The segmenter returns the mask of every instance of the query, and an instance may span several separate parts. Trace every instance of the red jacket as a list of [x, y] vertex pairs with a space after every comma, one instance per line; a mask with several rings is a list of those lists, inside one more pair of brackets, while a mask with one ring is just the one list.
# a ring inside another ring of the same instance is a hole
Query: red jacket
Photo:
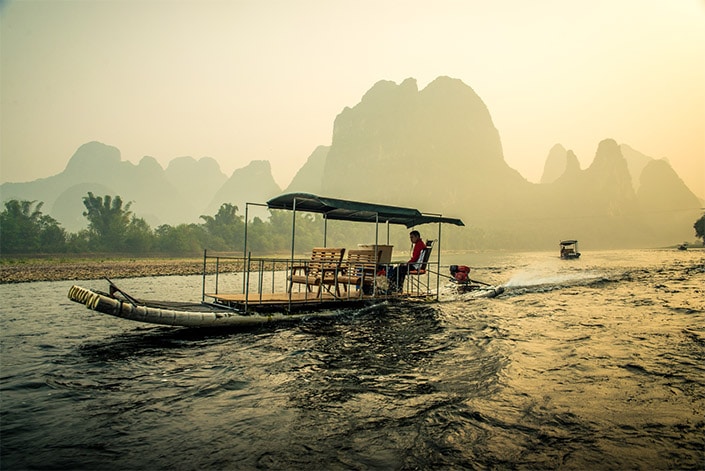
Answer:
[[410, 263], [408, 264], [414, 263], [418, 261], [422, 251], [426, 248], [426, 245], [421, 238], [419, 238], [414, 245], [411, 259], [406, 263]]

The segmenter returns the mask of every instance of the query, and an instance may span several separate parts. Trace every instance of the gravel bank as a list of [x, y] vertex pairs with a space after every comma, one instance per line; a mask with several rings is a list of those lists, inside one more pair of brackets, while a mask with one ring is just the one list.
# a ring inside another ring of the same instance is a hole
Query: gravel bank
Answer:
[[109, 278], [114, 279], [133, 277], [203, 274], [203, 259], [136, 259], [134, 260], [102, 260], [62, 261], [42, 261], [34, 260], [23, 263], [3, 263], [0, 267], [0, 284], [40, 281], [82, 280]]

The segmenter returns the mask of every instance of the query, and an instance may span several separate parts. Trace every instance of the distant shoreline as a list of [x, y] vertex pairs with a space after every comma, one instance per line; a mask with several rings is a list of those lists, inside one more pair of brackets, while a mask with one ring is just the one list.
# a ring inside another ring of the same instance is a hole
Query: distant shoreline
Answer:
[[[74, 258], [40, 257], [0, 257], [0, 284], [18, 283], [44, 281], [60, 281], [101, 279], [105, 277], [113, 279], [157, 276], [196, 275], [203, 274], [203, 257], [165, 258], [146, 257], [142, 258], [135, 257], [83, 256], [78, 255]], [[704, 247], [692, 245], [687, 250], [701, 251]], [[658, 250], [678, 250], [674, 247], [654, 248]], [[213, 272], [213, 268], [208, 266], [207, 273]]]
[[203, 258], [158, 259], [154, 258], [105, 258], [49, 259], [33, 258], [18, 261], [4, 260], [0, 264], [0, 284], [47, 281], [85, 280], [100, 279], [104, 277], [114, 278], [185, 275], [203, 274]]

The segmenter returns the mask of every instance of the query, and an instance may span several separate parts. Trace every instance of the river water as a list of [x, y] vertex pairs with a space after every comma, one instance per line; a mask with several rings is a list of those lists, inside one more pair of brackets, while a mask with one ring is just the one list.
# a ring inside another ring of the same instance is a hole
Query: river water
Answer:
[[[105, 289], [104, 281], [48, 282], [1, 285], [1, 469], [134, 470], [176, 470], [285, 469], [290, 470], [511, 469], [705, 469], [705, 251], [647, 250], [641, 251], [584, 252], [580, 260], [560, 261], [554, 253], [447, 255], [445, 262], [472, 266], [471, 278], [506, 286], [506, 293], [496, 299], [472, 299], [447, 288], [438, 304], [410, 306], [391, 305], [344, 314], [329, 320], [217, 333], [142, 324], [98, 314], [66, 299], [71, 284]], [[195, 276], [119, 279], [122, 289], [145, 298], [199, 300], [202, 278]]]

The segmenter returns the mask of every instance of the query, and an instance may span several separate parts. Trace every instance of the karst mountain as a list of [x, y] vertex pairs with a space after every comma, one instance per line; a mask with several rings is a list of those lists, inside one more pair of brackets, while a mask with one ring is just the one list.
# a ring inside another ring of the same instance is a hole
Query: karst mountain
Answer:
[[72, 232], [86, 227], [82, 197], [90, 191], [97, 195], [120, 195], [124, 201], [132, 201], [131, 210], [153, 226], [198, 222], [201, 215], [213, 215], [223, 203], [235, 204], [242, 215], [246, 202], [262, 202], [284, 191], [308, 192], [336, 197], [414, 207], [464, 219], [466, 228], [451, 228], [450, 241], [456, 248], [491, 248], [540, 249], [553, 248], [560, 238], [576, 238], [595, 248], [662, 246], [693, 239], [693, 223], [701, 215], [702, 202], [688, 189], [666, 160], [656, 160], [608, 137], [599, 142], [591, 164], [582, 170], [576, 154], [559, 143], [549, 148], [540, 184], [529, 182], [505, 162], [500, 135], [485, 104], [472, 88], [456, 78], [439, 77], [420, 91], [414, 78], [399, 83], [384, 80], [373, 85], [355, 106], [344, 108], [334, 120], [330, 144], [320, 143], [284, 190], [275, 183], [269, 161], [256, 160], [226, 176], [221, 170], [215, 157], [173, 159], [164, 170], [154, 158], [146, 156], [137, 164], [122, 160], [118, 148], [95, 141], [80, 146], [60, 174], [30, 182], [1, 184], [1, 200], [17, 199], [44, 202], [43, 210]]

